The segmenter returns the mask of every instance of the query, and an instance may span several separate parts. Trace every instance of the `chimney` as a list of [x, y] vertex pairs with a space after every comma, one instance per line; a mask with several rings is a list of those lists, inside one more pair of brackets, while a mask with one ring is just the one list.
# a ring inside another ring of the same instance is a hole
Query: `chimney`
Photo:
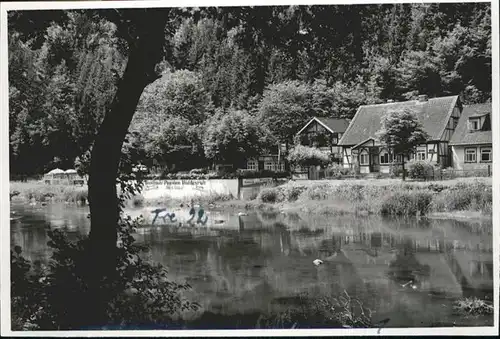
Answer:
[[421, 95], [418, 95], [418, 102], [427, 102], [428, 100], [428, 96], [425, 94]]
[[387, 103], [392, 103], [395, 101], [393, 99], [389, 99], [388, 98]]

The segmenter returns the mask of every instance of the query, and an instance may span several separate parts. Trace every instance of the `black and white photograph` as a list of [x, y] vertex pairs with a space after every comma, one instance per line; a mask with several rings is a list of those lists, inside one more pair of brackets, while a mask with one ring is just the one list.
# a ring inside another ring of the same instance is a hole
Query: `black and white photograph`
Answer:
[[0, 32], [1, 238], [1, 334], [13, 336], [130, 336], [256, 336], [498, 334], [500, 190], [499, 41], [499, 4], [495, 1], [423, 1], [235, 2], [99, 1], [38, 2], [1, 2]]

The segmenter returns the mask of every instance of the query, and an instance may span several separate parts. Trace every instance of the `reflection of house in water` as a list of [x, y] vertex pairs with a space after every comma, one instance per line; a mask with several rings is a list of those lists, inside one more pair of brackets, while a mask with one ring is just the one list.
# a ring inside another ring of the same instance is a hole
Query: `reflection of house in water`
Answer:
[[450, 265], [459, 281], [464, 289], [491, 290], [493, 289], [493, 257], [492, 253], [483, 253], [459, 251], [454, 251], [449, 258]]
[[453, 295], [458, 297], [462, 295], [462, 289], [460, 284], [449, 265], [447, 259], [443, 254], [434, 252], [416, 252], [414, 255], [418, 263], [429, 268], [427, 277], [422, 277], [422, 281], [419, 281], [421, 289], [439, 293], [445, 293], [448, 295]]

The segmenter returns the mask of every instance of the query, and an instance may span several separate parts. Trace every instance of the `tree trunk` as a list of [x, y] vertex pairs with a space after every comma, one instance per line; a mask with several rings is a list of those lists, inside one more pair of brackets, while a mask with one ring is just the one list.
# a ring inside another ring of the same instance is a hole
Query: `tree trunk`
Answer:
[[164, 30], [168, 14], [153, 8], [150, 12], [146, 10], [136, 18], [137, 35], [129, 40], [129, 54], [126, 68], [123, 76], [119, 81], [118, 88], [111, 106], [106, 113], [95, 140], [92, 150], [88, 184], [91, 219], [91, 230], [89, 236], [93, 248], [100, 259], [97, 264], [101, 263], [105, 266], [114, 260], [113, 250], [116, 246], [117, 236], [117, 225], [119, 218], [119, 211], [116, 182], [118, 172], [122, 146], [140, 97], [145, 87], [159, 77], [155, 71], [156, 64], [162, 59], [165, 36]]
[[117, 225], [119, 218], [119, 210], [117, 194], [117, 177], [123, 142], [140, 97], [144, 88], [149, 82], [146, 78], [143, 66], [134, 53], [140, 54], [140, 51], [131, 51], [125, 72], [112, 104], [105, 116], [93, 145], [89, 175], [88, 187], [91, 218], [91, 230], [89, 235], [94, 254], [99, 256], [98, 266], [108, 269], [112, 267], [114, 254], [112, 253], [116, 247], [117, 235]]
[[156, 8], [137, 20], [138, 32], [134, 39], [129, 39], [129, 54], [126, 69], [117, 87], [117, 91], [110, 107], [107, 111], [94, 142], [92, 150], [88, 184], [91, 227], [89, 238], [89, 249], [87, 269], [89, 280], [89, 296], [88, 305], [81, 305], [88, 307], [92, 310], [88, 316], [89, 326], [102, 326], [106, 319], [106, 302], [110, 297], [99, 285], [103, 278], [116, 275], [117, 243], [117, 227], [120, 215], [117, 193], [117, 180], [122, 146], [140, 97], [145, 87], [159, 77], [155, 73], [156, 64], [162, 59], [165, 35], [164, 30], [167, 19], [166, 13], [160, 13]]

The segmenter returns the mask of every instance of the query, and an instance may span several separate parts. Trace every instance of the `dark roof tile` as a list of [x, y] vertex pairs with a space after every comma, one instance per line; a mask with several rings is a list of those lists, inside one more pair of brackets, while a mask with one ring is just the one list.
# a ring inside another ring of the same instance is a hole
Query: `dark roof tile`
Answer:
[[473, 117], [482, 116], [487, 114], [491, 114], [492, 110], [492, 103], [485, 103], [483, 104], [473, 104], [475, 105], [464, 106], [462, 113], [457, 126], [453, 135], [450, 141], [450, 145], [462, 145], [485, 144], [492, 144], [492, 131], [479, 131], [469, 132], [468, 125], [468, 118]]
[[305, 124], [297, 133], [298, 134], [299, 134], [310, 124], [314, 121], [317, 121], [330, 129], [334, 132], [338, 132], [343, 133], [345, 132], [349, 125], [349, 120], [345, 119], [329, 118], [322, 118], [314, 117]]
[[354, 118], [346, 131], [339, 144], [345, 146], [355, 145], [370, 137], [375, 137], [377, 132], [380, 130], [382, 117], [390, 110], [394, 110], [406, 108], [410, 108], [414, 110], [425, 131], [429, 134], [432, 140], [439, 140], [447, 123], [458, 96], [450, 96], [446, 97], [432, 98], [425, 102], [419, 102], [415, 100], [400, 102], [372, 105], [368, 105], [360, 106]]
[[344, 133], [348, 127], [350, 122], [346, 119], [326, 118], [316, 118], [319, 120], [329, 127], [331, 129], [336, 132]]

